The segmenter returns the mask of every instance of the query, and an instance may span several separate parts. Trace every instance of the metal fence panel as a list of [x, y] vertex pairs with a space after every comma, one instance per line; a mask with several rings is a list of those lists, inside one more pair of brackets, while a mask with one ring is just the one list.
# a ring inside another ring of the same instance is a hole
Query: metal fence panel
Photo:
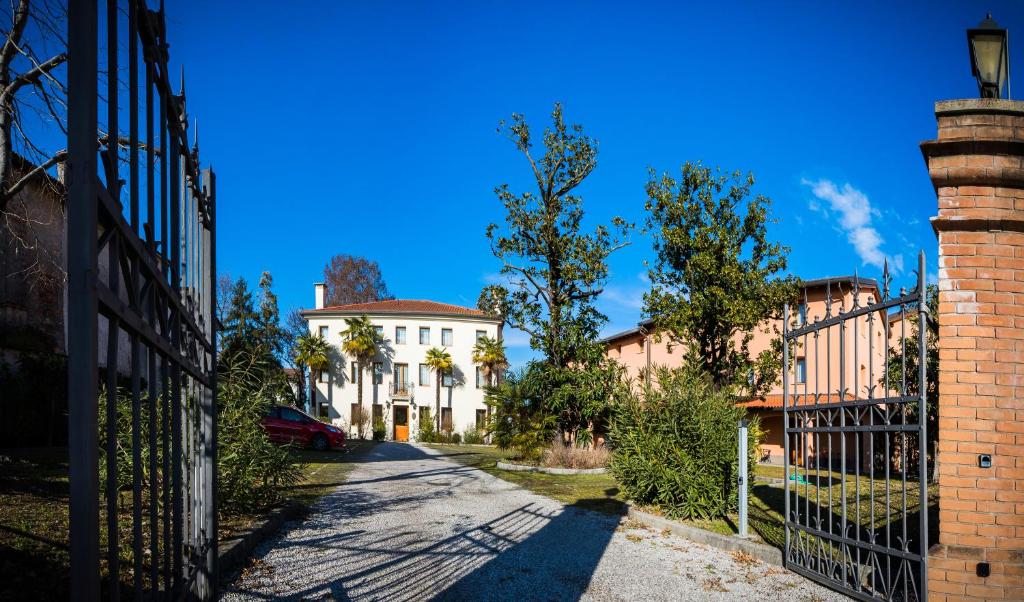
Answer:
[[[149, 9], [143, 0], [73, 0], [69, 1], [68, 131], [68, 309], [72, 590], [77, 600], [122, 599], [121, 583], [130, 583], [133, 598], [214, 599], [217, 593], [216, 446], [216, 373], [214, 173], [200, 168], [198, 140], [189, 149], [184, 87], [175, 95], [170, 82], [164, 13]], [[128, 135], [119, 127], [127, 112]], [[103, 533], [100, 527], [100, 505], [104, 508]]]
[[[916, 289], [890, 298], [888, 265], [880, 287], [866, 287], [856, 275], [846, 290], [828, 281], [824, 301], [824, 314], [812, 322], [800, 321], [810, 303], [806, 297], [794, 324], [788, 304], [783, 314], [783, 402], [785, 473], [785, 566], [855, 598], [911, 601], [927, 599], [928, 495], [927, 424], [927, 304], [924, 254], [920, 253]], [[917, 368], [908, 364], [908, 342], [915, 336]], [[919, 326], [915, 335], [907, 324], [915, 320]]]

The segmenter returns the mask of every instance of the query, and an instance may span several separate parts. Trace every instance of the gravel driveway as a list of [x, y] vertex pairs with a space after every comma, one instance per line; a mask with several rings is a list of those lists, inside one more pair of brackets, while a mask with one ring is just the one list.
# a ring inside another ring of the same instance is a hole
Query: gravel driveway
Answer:
[[344, 600], [659, 600], [772, 599], [784, 595], [787, 600], [840, 600], [846, 598], [781, 569], [757, 563], [742, 562], [727, 553], [633, 525], [620, 518], [569, 507], [477, 470], [454, 463], [430, 449], [397, 443], [382, 443], [368, 453], [341, 488], [321, 499], [305, 522], [289, 524], [281, 534], [257, 548], [253, 562], [224, 592], [224, 600], [307, 599]]

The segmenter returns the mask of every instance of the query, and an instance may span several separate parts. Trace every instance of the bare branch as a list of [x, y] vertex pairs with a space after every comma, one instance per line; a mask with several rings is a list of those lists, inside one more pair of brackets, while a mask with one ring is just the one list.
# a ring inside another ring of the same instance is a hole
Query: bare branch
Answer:
[[34, 67], [30, 70], [20, 75], [12, 81], [10, 85], [0, 94], [0, 106], [4, 103], [21, 88], [28, 84], [38, 84], [40, 78], [47, 74], [52, 70], [66, 61], [68, 56], [64, 53], [61, 53]]
[[59, 163], [63, 163], [66, 158], [67, 152], [63, 150], [57, 153], [48, 160], [34, 168], [11, 186], [3, 195], [3, 201], [4, 205], [26, 185], [35, 178], [43, 174], [48, 169]]

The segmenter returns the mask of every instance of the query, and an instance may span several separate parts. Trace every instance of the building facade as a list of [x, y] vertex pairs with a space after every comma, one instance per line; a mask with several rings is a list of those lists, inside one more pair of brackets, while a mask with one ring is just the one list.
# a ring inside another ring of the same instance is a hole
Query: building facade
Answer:
[[[808, 337], [794, 351], [790, 389], [791, 403], [801, 403], [805, 396], [827, 391], [836, 396], [841, 382], [845, 385], [847, 400], [882, 395], [881, 389], [876, 386], [881, 378], [890, 341], [888, 331], [894, 327], [887, 319], [870, 320], [866, 315], [851, 321], [857, 323], [856, 333], [851, 331], [842, 343], [844, 363], [834, 361], [841, 356], [839, 337], [814, 341]], [[652, 320], [644, 320], [635, 328], [605, 338], [606, 355], [622, 364], [635, 383], [642, 383], [656, 366], [677, 367], [682, 365], [686, 349], [654, 331]], [[875, 303], [880, 296], [877, 281], [851, 276], [841, 276], [805, 281], [801, 294], [802, 301], [792, 308], [791, 324], [793, 328], [825, 318], [831, 301], [831, 315], [852, 309], [855, 303], [861, 307]], [[766, 394], [741, 403], [753, 414], [758, 416], [765, 436], [761, 446], [761, 462], [782, 464], [784, 451], [782, 407], [784, 390], [780, 380], [773, 383]], [[782, 319], [768, 320], [753, 332], [749, 348], [752, 358], [771, 347], [773, 341], [782, 335]], [[802, 463], [806, 460], [833, 463], [825, 444], [814, 440], [807, 442], [806, 452], [791, 449], [792, 461]]]
[[324, 307], [324, 286], [318, 283], [315, 287], [316, 308], [302, 312], [312, 334], [321, 334], [331, 345], [334, 351], [330, 367], [315, 382], [316, 402], [333, 423], [347, 429], [351, 436], [356, 434], [359, 411], [358, 395], [360, 366], [342, 351], [342, 332], [347, 329], [345, 318], [367, 316], [385, 341], [377, 355], [362, 373], [363, 404], [362, 411], [369, 414], [365, 432], [369, 433], [377, 417], [384, 422], [387, 440], [414, 441], [422, 423], [429, 415], [436, 426], [438, 413], [438, 395], [437, 376], [426, 364], [426, 352], [435, 346], [451, 354], [453, 369], [442, 377], [440, 389], [440, 422], [442, 431], [460, 433], [472, 428], [481, 428], [488, 414], [483, 394], [487, 375], [471, 358], [478, 338], [485, 337], [501, 340], [502, 321], [476, 309], [424, 300], [395, 300]]

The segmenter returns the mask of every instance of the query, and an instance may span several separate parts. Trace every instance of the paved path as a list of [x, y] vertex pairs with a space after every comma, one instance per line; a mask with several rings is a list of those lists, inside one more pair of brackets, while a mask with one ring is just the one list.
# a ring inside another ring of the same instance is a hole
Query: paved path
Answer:
[[255, 561], [225, 590], [224, 600], [307, 599], [342, 600], [607, 600], [685, 600], [750, 599], [824, 600], [844, 598], [779, 568], [739, 562], [727, 553], [624, 523], [623, 519], [568, 507], [473, 468], [458, 465], [432, 450], [399, 443], [383, 443], [374, 448], [350, 474], [347, 483], [321, 500], [306, 521], [289, 525], [281, 535], [257, 548]]

